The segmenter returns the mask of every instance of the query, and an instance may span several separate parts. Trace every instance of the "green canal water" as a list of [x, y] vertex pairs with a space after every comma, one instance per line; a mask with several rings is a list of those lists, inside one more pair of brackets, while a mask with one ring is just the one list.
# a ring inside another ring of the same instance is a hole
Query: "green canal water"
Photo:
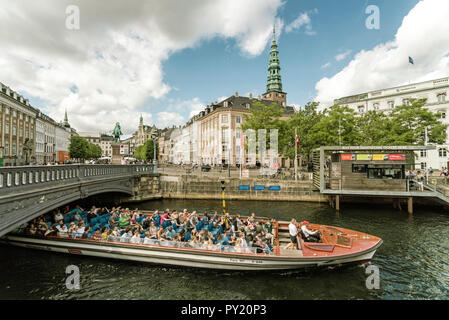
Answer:
[[[338, 226], [365, 232], [381, 237], [384, 241], [371, 263], [380, 269], [380, 289], [370, 289], [366, 287], [367, 274], [364, 266], [289, 272], [229, 272], [180, 268], [52, 253], [5, 246], [0, 246], [0, 299], [273, 299], [277, 300], [300, 299], [449, 299], [449, 213], [433, 209], [417, 208], [413, 217], [388, 207], [343, 205], [342, 212], [337, 213], [325, 205], [304, 203], [235, 201], [228, 201], [228, 208], [231, 213], [249, 214], [254, 211], [257, 215], [285, 219], [295, 218], [315, 223]], [[138, 207], [142, 209], [186, 209], [201, 212], [220, 210], [220, 201], [184, 200], [166, 200], [141, 203]], [[80, 290], [69, 291], [65, 285], [67, 265], [77, 265], [80, 270]]]

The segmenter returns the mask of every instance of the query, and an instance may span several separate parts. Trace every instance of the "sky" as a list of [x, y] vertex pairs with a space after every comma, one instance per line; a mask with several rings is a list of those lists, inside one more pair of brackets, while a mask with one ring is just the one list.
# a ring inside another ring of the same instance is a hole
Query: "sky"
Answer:
[[[269, 55], [273, 26], [276, 27], [283, 88], [287, 94], [287, 103], [298, 108], [310, 101], [319, 101], [321, 107], [331, 106], [334, 99], [363, 92], [449, 76], [449, 0], [188, 0], [127, 0], [47, 0], [43, 1], [21, 0], [0, 0], [0, 42], [0, 81], [28, 98], [32, 106], [43, 111], [57, 121], [62, 120], [66, 109], [71, 124], [76, 130], [110, 133], [118, 121], [126, 137], [135, 131], [141, 114], [145, 124], [163, 127], [183, 124], [209, 104], [235, 94], [256, 96], [265, 92]], [[372, 17], [378, 17], [378, 28], [368, 28], [366, 23], [375, 21]], [[414, 59], [414, 65], [408, 64], [409, 55]]]

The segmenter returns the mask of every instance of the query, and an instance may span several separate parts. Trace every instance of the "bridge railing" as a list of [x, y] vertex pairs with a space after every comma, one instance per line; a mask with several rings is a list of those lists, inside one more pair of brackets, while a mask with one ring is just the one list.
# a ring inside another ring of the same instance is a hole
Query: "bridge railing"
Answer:
[[144, 174], [153, 173], [154, 169], [153, 165], [76, 165], [40, 166], [6, 167], [0, 168], [0, 195], [5, 192], [17, 191], [20, 189], [28, 189], [32, 186], [38, 188], [63, 183], [79, 182], [83, 180], [91, 180], [100, 179], [113, 176], [136, 176]]

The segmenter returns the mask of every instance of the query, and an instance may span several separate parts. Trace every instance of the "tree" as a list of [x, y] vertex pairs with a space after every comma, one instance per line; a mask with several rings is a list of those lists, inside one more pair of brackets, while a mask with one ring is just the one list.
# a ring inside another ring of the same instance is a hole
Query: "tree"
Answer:
[[428, 134], [428, 142], [432, 143], [441, 144], [445, 142], [447, 134], [446, 130], [448, 126], [443, 124], [437, 114], [430, 111], [424, 107], [427, 99], [411, 99], [409, 105], [405, 105], [399, 106], [392, 111], [390, 115], [390, 122], [391, 126], [389, 129], [385, 139], [385, 144], [390, 145], [423, 145], [425, 142], [425, 132], [427, 126]]
[[270, 146], [270, 130], [274, 129], [278, 129], [278, 152], [285, 149], [285, 143], [286, 139], [285, 137], [287, 130], [286, 122], [280, 119], [283, 114], [283, 110], [278, 107], [276, 103], [272, 103], [270, 106], [265, 105], [258, 101], [254, 100], [250, 115], [244, 115], [244, 123], [242, 127], [243, 132], [250, 129], [255, 130], [256, 136], [257, 141], [260, 141], [258, 135], [258, 129], [265, 129], [267, 133], [266, 142], [266, 150], [269, 150]]
[[152, 161], [154, 157], [154, 143], [156, 146], [156, 160], [159, 154], [158, 145], [156, 142], [155, 144], [153, 139], [150, 140], [147, 140], [143, 146], [144, 153], [145, 155], [145, 159], [148, 161]]
[[138, 146], [135, 151], [134, 153], [134, 157], [137, 159], [142, 160], [146, 160], [146, 154], [144, 146]]
[[295, 128], [298, 135], [299, 145], [299, 154], [308, 158], [312, 151], [314, 149], [320, 146], [314, 139], [312, 135], [314, 127], [320, 122], [324, 115], [322, 112], [318, 112], [317, 109], [320, 103], [314, 102], [309, 102], [287, 121], [287, 132], [283, 137], [287, 140], [282, 144], [286, 146], [282, 153], [285, 157], [294, 158], [296, 142], [295, 139]]
[[333, 105], [330, 109], [326, 109], [323, 111], [323, 115], [317, 123], [310, 130], [310, 139], [315, 142], [317, 146], [337, 146], [341, 144], [342, 146], [357, 145], [360, 139], [360, 134], [357, 127], [357, 121], [355, 113], [352, 109], [347, 106]]
[[377, 146], [388, 145], [387, 141], [390, 133], [391, 123], [391, 119], [386, 113], [371, 110], [357, 118], [357, 126], [359, 133], [359, 140], [357, 144], [367, 146]]
[[88, 143], [87, 154], [87, 158], [93, 159], [97, 159], [101, 157], [102, 153], [101, 147], [97, 145], [92, 143]]
[[70, 158], [75, 159], [85, 160], [88, 156], [88, 144], [89, 144], [87, 140], [81, 137], [77, 136], [72, 136], [70, 140], [69, 150], [69, 154]]

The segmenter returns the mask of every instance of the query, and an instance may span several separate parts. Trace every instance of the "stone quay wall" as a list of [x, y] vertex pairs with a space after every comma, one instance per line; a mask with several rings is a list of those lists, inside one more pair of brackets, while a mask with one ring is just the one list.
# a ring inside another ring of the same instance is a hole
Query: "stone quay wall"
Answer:
[[[203, 177], [184, 175], [180, 176], [170, 175], [161, 175], [158, 177], [143, 177], [137, 178], [134, 182], [134, 192], [135, 196], [126, 201], [136, 202], [157, 199], [209, 199], [216, 200], [222, 198], [221, 181], [225, 181], [225, 200], [254, 200], [279, 201], [328, 202], [327, 196], [322, 195], [314, 189], [311, 181], [298, 181], [247, 179], [242, 180], [234, 178], [221, 178]], [[254, 186], [264, 186], [266, 190], [254, 190]], [[249, 186], [249, 190], [239, 190], [239, 186]], [[270, 190], [271, 187], [279, 190]]]

